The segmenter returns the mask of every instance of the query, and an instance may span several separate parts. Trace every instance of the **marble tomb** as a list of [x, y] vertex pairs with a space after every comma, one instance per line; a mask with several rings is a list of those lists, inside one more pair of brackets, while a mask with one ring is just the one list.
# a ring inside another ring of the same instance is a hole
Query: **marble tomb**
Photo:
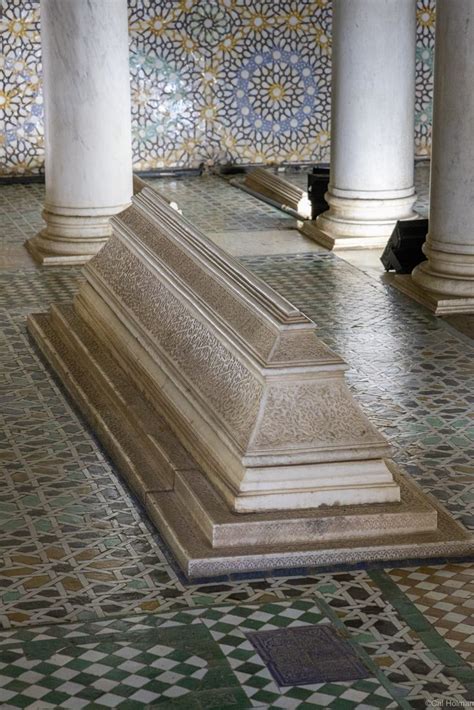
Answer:
[[112, 219], [112, 238], [84, 270], [85, 281], [71, 306], [52, 307], [49, 313], [29, 316], [30, 333], [161, 532], [186, 574], [191, 577], [243, 571], [377, 559], [461, 554], [473, 548], [470, 534], [394, 466], [387, 444], [353, 398], [344, 380], [345, 362], [317, 338], [315, 324], [198, 231], [150, 187], [135, 194], [132, 206]]

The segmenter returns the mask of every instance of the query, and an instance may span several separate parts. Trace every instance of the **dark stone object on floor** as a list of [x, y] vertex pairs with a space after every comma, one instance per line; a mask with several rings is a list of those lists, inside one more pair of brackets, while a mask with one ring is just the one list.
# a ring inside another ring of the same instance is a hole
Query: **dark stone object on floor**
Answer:
[[382, 263], [386, 271], [393, 270], [398, 273], [405, 274], [411, 273], [416, 266], [426, 259], [422, 249], [429, 227], [429, 223], [428, 219], [415, 219], [411, 220], [402, 220], [397, 222], [381, 258]]
[[251, 633], [246, 633], [247, 637], [256, 649], [275, 680], [280, 687], [330, 682], [339, 682], [367, 678], [372, 675], [359, 659], [348, 642], [340, 637], [332, 626], [324, 624], [304, 626]]

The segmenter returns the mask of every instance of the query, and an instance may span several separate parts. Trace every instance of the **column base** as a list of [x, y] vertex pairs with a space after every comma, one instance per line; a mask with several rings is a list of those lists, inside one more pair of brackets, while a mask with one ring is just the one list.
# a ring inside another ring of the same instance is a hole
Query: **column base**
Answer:
[[50, 266], [61, 265], [76, 265], [85, 264], [98, 253], [108, 240], [111, 234], [110, 217], [128, 207], [128, 203], [114, 208], [107, 208], [106, 213], [100, 213], [106, 210], [97, 210], [97, 214], [86, 214], [82, 215], [62, 214], [45, 209], [42, 214], [47, 226], [38, 234], [25, 242], [25, 247], [36, 262], [42, 265]]
[[318, 216], [316, 220], [305, 222], [300, 231], [305, 235], [330, 250], [351, 249], [384, 248], [398, 220], [417, 219], [421, 217], [412, 209], [416, 199], [416, 194], [401, 198], [376, 200], [364, 199], [340, 198], [328, 193], [326, 199], [330, 205], [330, 209]]
[[460, 314], [470, 314], [474, 313], [474, 297], [452, 296], [437, 293], [415, 283], [411, 275], [391, 274], [386, 274], [384, 277], [385, 282], [393, 286], [406, 295], [427, 308], [437, 316]]
[[100, 244], [96, 244], [94, 252], [91, 247], [86, 246], [87, 251], [81, 254], [77, 253], [58, 253], [45, 249], [43, 245], [46, 240], [41, 233], [25, 242], [25, 247], [36, 263], [46, 266], [67, 265], [81, 265], [87, 263], [105, 244], [107, 240], [102, 240]]

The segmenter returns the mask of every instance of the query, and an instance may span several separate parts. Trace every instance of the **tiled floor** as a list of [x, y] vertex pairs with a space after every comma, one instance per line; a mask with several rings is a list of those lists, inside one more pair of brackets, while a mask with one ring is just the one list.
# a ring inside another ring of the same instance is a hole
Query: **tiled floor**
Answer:
[[[0, 574], [0, 708], [90, 708], [121, 707], [244, 708], [248, 707], [425, 708], [430, 702], [474, 700], [473, 640], [474, 568], [468, 561], [364, 570], [292, 572], [188, 584], [177, 571], [147, 519], [35, 353], [25, 332], [25, 313], [72, 298], [79, 269], [38, 269], [24, 257], [21, 242], [40, 228], [42, 185], [0, 187], [0, 223], [4, 252], [16, 257], [0, 261], [0, 403], [1, 433], [0, 544], [4, 561]], [[299, 241], [291, 219], [213, 176], [161, 181], [158, 189], [178, 201], [185, 215], [218, 240], [234, 245], [246, 264], [318, 322], [321, 337], [349, 362], [349, 384], [373, 421], [392, 442], [395, 459], [469, 528], [474, 529], [474, 375], [472, 342], [447, 325], [355, 265]], [[370, 675], [365, 679], [279, 688], [246, 633], [326, 623], [348, 642]], [[284, 255], [253, 256], [277, 249], [285, 241]], [[287, 253], [286, 234], [295, 236], [294, 253]], [[426, 208], [426, 177], [418, 173]]]

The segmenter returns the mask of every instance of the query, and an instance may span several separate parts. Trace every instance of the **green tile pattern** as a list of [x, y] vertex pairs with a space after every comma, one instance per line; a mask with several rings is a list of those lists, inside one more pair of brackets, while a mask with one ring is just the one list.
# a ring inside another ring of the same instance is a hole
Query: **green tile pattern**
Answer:
[[296, 600], [292, 602], [254, 606], [222, 607], [210, 608], [203, 613], [202, 620], [225, 653], [236, 675], [254, 706], [265, 704], [278, 707], [299, 707], [302, 702], [314, 707], [353, 707], [361, 702], [370, 707], [388, 707], [394, 699], [376, 678], [336, 683], [325, 683], [279, 689], [269, 671], [251, 643], [246, 636], [246, 632], [290, 628], [312, 624], [327, 623], [327, 619], [314, 601]]
[[440, 632], [426, 618], [409, 598], [391, 578], [388, 573], [382, 570], [373, 570], [368, 573], [371, 579], [379, 586], [383, 593], [407, 624], [425, 644], [429, 648], [431, 653], [446, 669], [451, 676], [459, 680], [468, 692], [470, 698], [474, 700], [474, 668], [459, 652], [448, 643]]
[[133, 710], [158, 703], [182, 708], [195, 707], [250, 707], [246, 697], [220, 648], [213, 640], [206, 627], [190, 615], [183, 614], [160, 618], [152, 616], [115, 622], [61, 628], [63, 633], [59, 635], [46, 629], [31, 634], [29, 640], [21, 645], [10, 643], [0, 652], [0, 700], [2, 708], [29, 707], [35, 702], [42, 708], [65, 707], [114, 707]]

